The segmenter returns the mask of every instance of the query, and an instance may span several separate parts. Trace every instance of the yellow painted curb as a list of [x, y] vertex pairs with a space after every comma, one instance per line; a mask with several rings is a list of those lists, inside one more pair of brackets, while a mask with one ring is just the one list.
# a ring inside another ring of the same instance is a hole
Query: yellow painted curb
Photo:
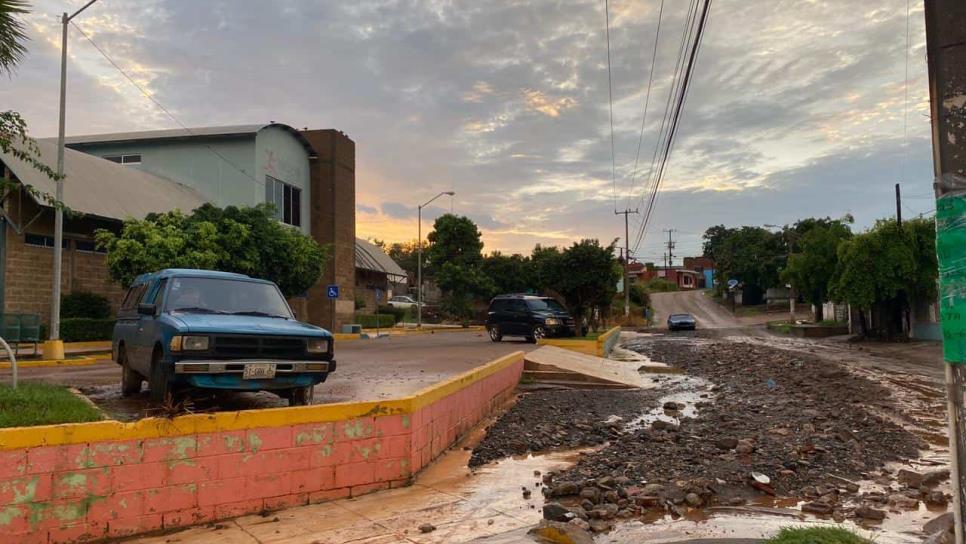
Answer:
[[71, 342], [64, 343], [65, 350], [78, 349], [95, 349], [112, 350], [112, 342], [108, 340], [106, 341]]
[[170, 418], [147, 418], [132, 422], [108, 421], [0, 429], [0, 450], [109, 441], [118, 441], [168, 437], [313, 423], [333, 422], [362, 417], [377, 417], [411, 413], [420, 408], [523, 360], [524, 352], [515, 352], [409, 396], [385, 401], [368, 401], [292, 407], [258, 409], [208, 414], [191, 414]]
[[[105, 355], [73, 358], [71, 359], [55, 360], [18, 360], [18, 369], [27, 368], [70, 366], [86, 366], [96, 364], [105, 360], [110, 360], [110, 354]], [[7, 369], [11, 368], [11, 362], [0, 362], [0, 369]]]
[[538, 340], [538, 345], [548, 345], [603, 358], [605, 357], [604, 348], [607, 340], [615, 334], [619, 334], [621, 330], [621, 326], [615, 326], [601, 334], [597, 338], [593, 339], [563, 338], [542, 338]]

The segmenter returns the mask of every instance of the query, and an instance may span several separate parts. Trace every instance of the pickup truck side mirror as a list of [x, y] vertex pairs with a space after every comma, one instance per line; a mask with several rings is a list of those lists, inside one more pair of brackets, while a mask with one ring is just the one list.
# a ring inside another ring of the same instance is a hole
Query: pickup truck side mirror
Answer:
[[156, 304], [150, 303], [139, 303], [137, 309], [139, 314], [144, 315], [155, 316], [157, 308]]

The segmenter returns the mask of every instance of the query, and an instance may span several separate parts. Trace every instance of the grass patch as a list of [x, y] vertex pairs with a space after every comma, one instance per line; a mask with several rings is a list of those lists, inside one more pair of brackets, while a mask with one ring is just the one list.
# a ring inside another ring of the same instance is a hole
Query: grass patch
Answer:
[[823, 326], [843, 326], [847, 324], [833, 319], [826, 319], [819, 322], [818, 321], [818, 325]]
[[784, 334], [790, 334], [792, 329], [792, 325], [790, 323], [781, 321], [768, 322], [767, 327], [768, 329], [774, 331]]
[[16, 390], [8, 385], [0, 385], [0, 428], [95, 421], [103, 419], [100, 412], [63, 386], [35, 383], [21, 383]]
[[869, 541], [845, 529], [837, 527], [815, 527], [811, 528], [799, 527], [788, 527], [780, 530], [778, 534], [765, 541], [765, 544], [869, 544]]

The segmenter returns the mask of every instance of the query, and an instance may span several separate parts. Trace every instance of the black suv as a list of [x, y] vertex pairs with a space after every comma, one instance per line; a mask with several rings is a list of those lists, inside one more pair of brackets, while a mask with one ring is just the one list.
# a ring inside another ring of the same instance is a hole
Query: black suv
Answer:
[[509, 294], [496, 296], [490, 303], [486, 325], [491, 340], [498, 343], [505, 336], [522, 336], [531, 343], [544, 336], [574, 336], [575, 332], [574, 320], [558, 302], [551, 298], [532, 295]]

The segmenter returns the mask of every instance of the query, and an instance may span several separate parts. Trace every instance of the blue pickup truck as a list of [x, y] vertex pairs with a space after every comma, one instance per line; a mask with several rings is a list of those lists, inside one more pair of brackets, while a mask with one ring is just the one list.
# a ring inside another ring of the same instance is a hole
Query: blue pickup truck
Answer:
[[137, 276], [122, 302], [114, 330], [112, 346], [114, 359], [122, 368], [122, 395], [129, 396], [139, 394], [144, 380], [148, 381], [152, 402], [162, 402], [175, 389], [187, 387], [250, 391], [267, 390], [287, 399], [290, 405], [311, 404], [314, 386], [324, 381], [336, 368], [333, 352], [333, 337], [327, 330], [296, 320], [282, 293], [274, 283], [234, 273], [186, 269], [168, 269]]

